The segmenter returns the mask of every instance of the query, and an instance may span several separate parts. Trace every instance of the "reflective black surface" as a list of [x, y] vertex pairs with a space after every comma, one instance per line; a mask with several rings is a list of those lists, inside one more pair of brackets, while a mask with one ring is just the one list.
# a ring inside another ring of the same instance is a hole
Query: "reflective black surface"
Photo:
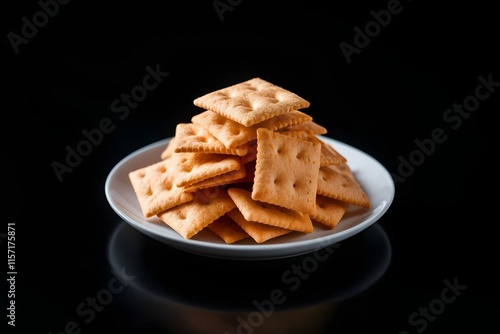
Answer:
[[[2, 167], [0, 247], [3, 256], [1, 294], [3, 298], [2, 333], [239, 333], [487, 333], [498, 326], [498, 238], [496, 232], [496, 190], [497, 118], [500, 89], [497, 11], [490, 2], [379, 1], [355, 2], [278, 1], [136, 2], [42, 1], [3, 1], [0, 16], [3, 40], [1, 53]], [[223, 261], [187, 254], [145, 237], [122, 222], [105, 200], [104, 183], [110, 170], [126, 155], [148, 144], [172, 136], [178, 123], [187, 122], [200, 110], [191, 101], [202, 94], [258, 75], [309, 100], [308, 114], [328, 129], [328, 136], [358, 148], [380, 161], [394, 176], [396, 195], [390, 209], [374, 226], [328, 252], [264, 262]]]
[[[390, 242], [384, 230], [377, 224], [357, 236], [324, 250], [289, 259], [261, 261], [246, 261], [220, 260], [186, 254], [152, 240], [122, 222], [116, 229], [110, 239], [108, 257], [114, 272], [121, 273], [126, 277], [127, 291], [121, 296], [131, 309], [127, 313], [140, 314], [151, 323], [158, 323], [170, 333], [182, 329], [186, 332], [212, 333], [223, 332], [235, 333], [253, 330], [264, 332], [314, 332], [319, 333], [336, 325], [335, 317], [339, 304], [355, 297], [376, 283], [388, 268], [391, 256]], [[142, 332], [144, 323], [136, 329]]]

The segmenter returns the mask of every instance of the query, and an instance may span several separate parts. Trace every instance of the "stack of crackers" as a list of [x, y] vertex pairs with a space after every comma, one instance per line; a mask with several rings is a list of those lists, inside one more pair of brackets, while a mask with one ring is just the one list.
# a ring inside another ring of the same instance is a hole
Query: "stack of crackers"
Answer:
[[129, 177], [143, 214], [145, 218], [157, 217], [185, 239], [191, 239], [203, 229], [209, 229], [229, 245], [249, 237], [258, 244], [293, 232], [298, 235], [310, 233], [316, 228], [334, 229], [350, 205], [369, 208], [370, 200], [356, 179], [347, 163], [347, 159], [317, 136], [327, 134], [327, 129], [314, 121], [312, 117], [303, 111], [311, 105], [308, 101], [292, 92], [260, 78], [253, 78], [228, 87], [213, 91], [195, 99], [192, 103], [203, 110], [191, 118], [190, 122], [177, 124], [175, 134], [158, 158], [158, 162], [130, 172]]

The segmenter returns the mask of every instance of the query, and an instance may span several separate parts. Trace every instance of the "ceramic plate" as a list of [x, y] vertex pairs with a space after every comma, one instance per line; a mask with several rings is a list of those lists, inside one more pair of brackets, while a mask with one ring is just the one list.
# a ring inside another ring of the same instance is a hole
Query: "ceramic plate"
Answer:
[[322, 140], [331, 145], [341, 154], [347, 158], [348, 164], [352, 171], [371, 201], [371, 208], [365, 209], [351, 205], [335, 229], [326, 229], [316, 225], [313, 233], [305, 234], [295, 232], [273, 239], [261, 244], [256, 244], [250, 237], [235, 244], [227, 244], [208, 229], [203, 230], [188, 241], [156, 217], [147, 219], [143, 217], [140, 207], [128, 177], [128, 173], [159, 161], [161, 153], [165, 148], [171, 138], [166, 139], [153, 143], [130, 154], [121, 160], [110, 172], [106, 179], [105, 188], [106, 197], [113, 210], [126, 222], [139, 231], [159, 241], [181, 250], [205, 256], [220, 258], [248, 260], [274, 259], [299, 255], [315, 251], [346, 239], [362, 231], [377, 221], [387, 212], [394, 198], [395, 190], [393, 179], [384, 166], [371, 156], [352, 146], [325, 136], [317, 136]]

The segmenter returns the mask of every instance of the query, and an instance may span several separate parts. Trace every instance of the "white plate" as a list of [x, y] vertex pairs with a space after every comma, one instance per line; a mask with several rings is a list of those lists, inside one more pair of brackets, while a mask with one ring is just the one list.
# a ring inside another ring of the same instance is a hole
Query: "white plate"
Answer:
[[147, 219], [143, 217], [140, 207], [128, 177], [128, 173], [159, 161], [161, 153], [165, 148], [171, 137], [151, 144], [130, 154], [120, 161], [110, 172], [106, 180], [105, 187], [106, 198], [114, 211], [131, 226], [151, 237], [168, 245], [191, 253], [218, 258], [249, 260], [273, 259], [294, 256], [315, 251], [346, 239], [362, 231], [377, 221], [387, 212], [394, 198], [395, 190], [393, 179], [385, 167], [372, 157], [358, 149], [341, 142], [325, 136], [317, 136], [322, 140], [331, 145], [348, 160], [348, 164], [371, 201], [371, 208], [367, 209], [351, 206], [337, 226], [333, 229], [324, 229], [317, 225], [312, 233], [306, 234], [295, 232], [270, 240], [262, 244], [258, 244], [249, 238], [234, 244], [227, 244], [208, 229], [204, 229], [188, 241], [156, 217]]

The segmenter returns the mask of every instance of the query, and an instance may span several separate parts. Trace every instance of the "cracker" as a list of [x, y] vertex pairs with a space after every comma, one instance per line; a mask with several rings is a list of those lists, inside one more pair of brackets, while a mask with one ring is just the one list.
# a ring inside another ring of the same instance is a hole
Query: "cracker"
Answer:
[[227, 191], [241, 213], [246, 220], [269, 225], [291, 230], [307, 233], [311, 233], [313, 230], [313, 226], [309, 215], [303, 213], [298, 211], [263, 202], [257, 201], [252, 199], [250, 191], [239, 188], [228, 188]]
[[311, 120], [294, 125], [285, 127], [280, 130], [281, 131], [305, 131], [313, 135], [323, 135], [327, 133], [327, 129], [323, 126]]
[[205, 201], [195, 200], [185, 203], [162, 212], [156, 216], [187, 240], [191, 238], [207, 226], [234, 208], [235, 205], [231, 198], [228, 196], [227, 191], [221, 188], [216, 188], [219, 190], [210, 196], [204, 196]]
[[[226, 214], [225, 214], [207, 226], [210, 230], [220, 237], [224, 242], [228, 244], [232, 244], [239, 241], [251, 236], [243, 229], [232, 219]], [[236, 208], [232, 210], [237, 210]]]
[[191, 192], [202, 189], [209, 188], [216, 186], [218, 186], [240, 181], [244, 179], [247, 174], [244, 164], [240, 169], [232, 171], [219, 175], [185, 186], [184, 189], [186, 191]]
[[339, 165], [346, 164], [347, 162], [347, 158], [346, 158], [335, 149], [334, 150], [333, 146], [321, 140], [322, 146], [321, 166], [332, 165]]
[[214, 153], [243, 156], [246, 155], [248, 151], [248, 145], [243, 144], [241, 146], [230, 149], [200, 126], [193, 123], [180, 123], [176, 125], [175, 139], [175, 147], [174, 149], [175, 153], [188, 152], [193, 152]]
[[354, 176], [348, 165], [344, 163], [339, 165], [333, 165], [320, 167], [318, 181], [317, 194], [332, 198], [365, 208], [370, 208], [370, 199]]
[[316, 209], [315, 203], [320, 161], [321, 145], [297, 138], [288, 136], [264, 129], [258, 129], [257, 155], [253, 190], [252, 195], [253, 199], [309, 214], [313, 214]]
[[334, 165], [338, 165], [346, 163], [347, 159], [343, 156], [330, 145], [326, 143], [314, 135], [310, 135], [302, 139], [304, 139], [316, 143], [320, 143], [321, 147], [320, 166]]
[[168, 143], [164, 150], [161, 152], [160, 157], [162, 159], [166, 159], [172, 156], [173, 153], [175, 153], [175, 137], [173, 137]]
[[284, 130], [282, 131], [277, 131], [281, 134], [287, 135], [295, 138], [299, 138], [315, 143], [320, 143], [321, 147], [320, 166], [333, 165], [339, 165], [347, 162], [347, 159], [343, 156], [336, 150], [332, 146], [320, 139], [315, 135], [308, 131], [300, 130]]
[[242, 166], [240, 158], [237, 156], [213, 153], [177, 153], [171, 158], [175, 160], [176, 168], [176, 185], [179, 187], [183, 187], [232, 171], [239, 170]]
[[317, 209], [315, 214], [310, 216], [311, 219], [322, 224], [324, 226], [329, 229], [335, 228], [340, 221], [344, 215], [349, 206], [349, 203], [340, 201], [338, 200], [320, 195], [317, 195], [316, 202]]
[[245, 126], [250, 126], [264, 121], [271, 118], [291, 111], [309, 107], [310, 103], [305, 99], [290, 91], [264, 80], [260, 78], [254, 78], [225, 88], [210, 92], [193, 100], [194, 105], [217, 113], [236, 122]]
[[168, 209], [193, 200], [193, 195], [189, 193], [185, 193], [184, 190], [176, 185], [175, 176], [175, 166], [171, 157], [169, 158], [153, 164], [133, 171], [129, 173], [129, 178], [138, 200], [143, 214], [145, 218], [150, 218], [158, 213]]
[[310, 106], [308, 101], [294, 93], [260, 78], [256, 77], [224, 88], [212, 91], [193, 100], [194, 105], [204, 110], [191, 118], [191, 122], [177, 124], [175, 134], [161, 152], [158, 162], [129, 173], [129, 178], [145, 218], [156, 216], [186, 239], [190, 239], [206, 227], [228, 244], [249, 238], [259, 243], [290, 233], [312, 233], [315, 226], [332, 229], [337, 226], [351, 205], [367, 208], [371, 205], [370, 200], [347, 163], [347, 159], [319, 136], [327, 133], [327, 129], [314, 121], [312, 117], [301, 110]]
[[236, 208], [227, 213], [227, 214], [235, 223], [249, 235], [251, 236], [254, 241], [260, 244], [274, 238], [291, 233], [292, 230], [282, 228], [251, 221], [246, 220], [240, 211]]
[[242, 156], [241, 161], [244, 165], [245, 164], [249, 162], [255, 162], [257, 154], [257, 146], [255, 142], [255, 145], [249, 145], [248, 147], [248, 151], [246, 155]]
[[228, 182], [228, 185], [236, 183], [242, 184], [240, 183], [249, 183], [252, 187], [253, 185], [255, 172], [255, 168], [256, 162], [254, 161], [256, 160], [245, 163], [244, 165], [245, 171], [246, 169], [246, 174], [243, 178]]
[[280, 115], [251, 126], [245, 126], [241, 124], [210, 110], [207, 110], [192, 117], [191, 120], [193, 123], [203, 127], [206, 131], [214, 136], [228, 148], [233, 149], [252, 141], [257, 138], [256, 132], [258, 128], [265, 128], [274, 131], [289, 126], [312, 120], [312, 117], [303, 112], [296, 110], [291, 111]]
[[276, 131], [279, 132], [281, 134], [291, 136], [289, 137], [300, 138], [305, 139], [313, 135], [310, 131], [300, 130], [280, 130]]

